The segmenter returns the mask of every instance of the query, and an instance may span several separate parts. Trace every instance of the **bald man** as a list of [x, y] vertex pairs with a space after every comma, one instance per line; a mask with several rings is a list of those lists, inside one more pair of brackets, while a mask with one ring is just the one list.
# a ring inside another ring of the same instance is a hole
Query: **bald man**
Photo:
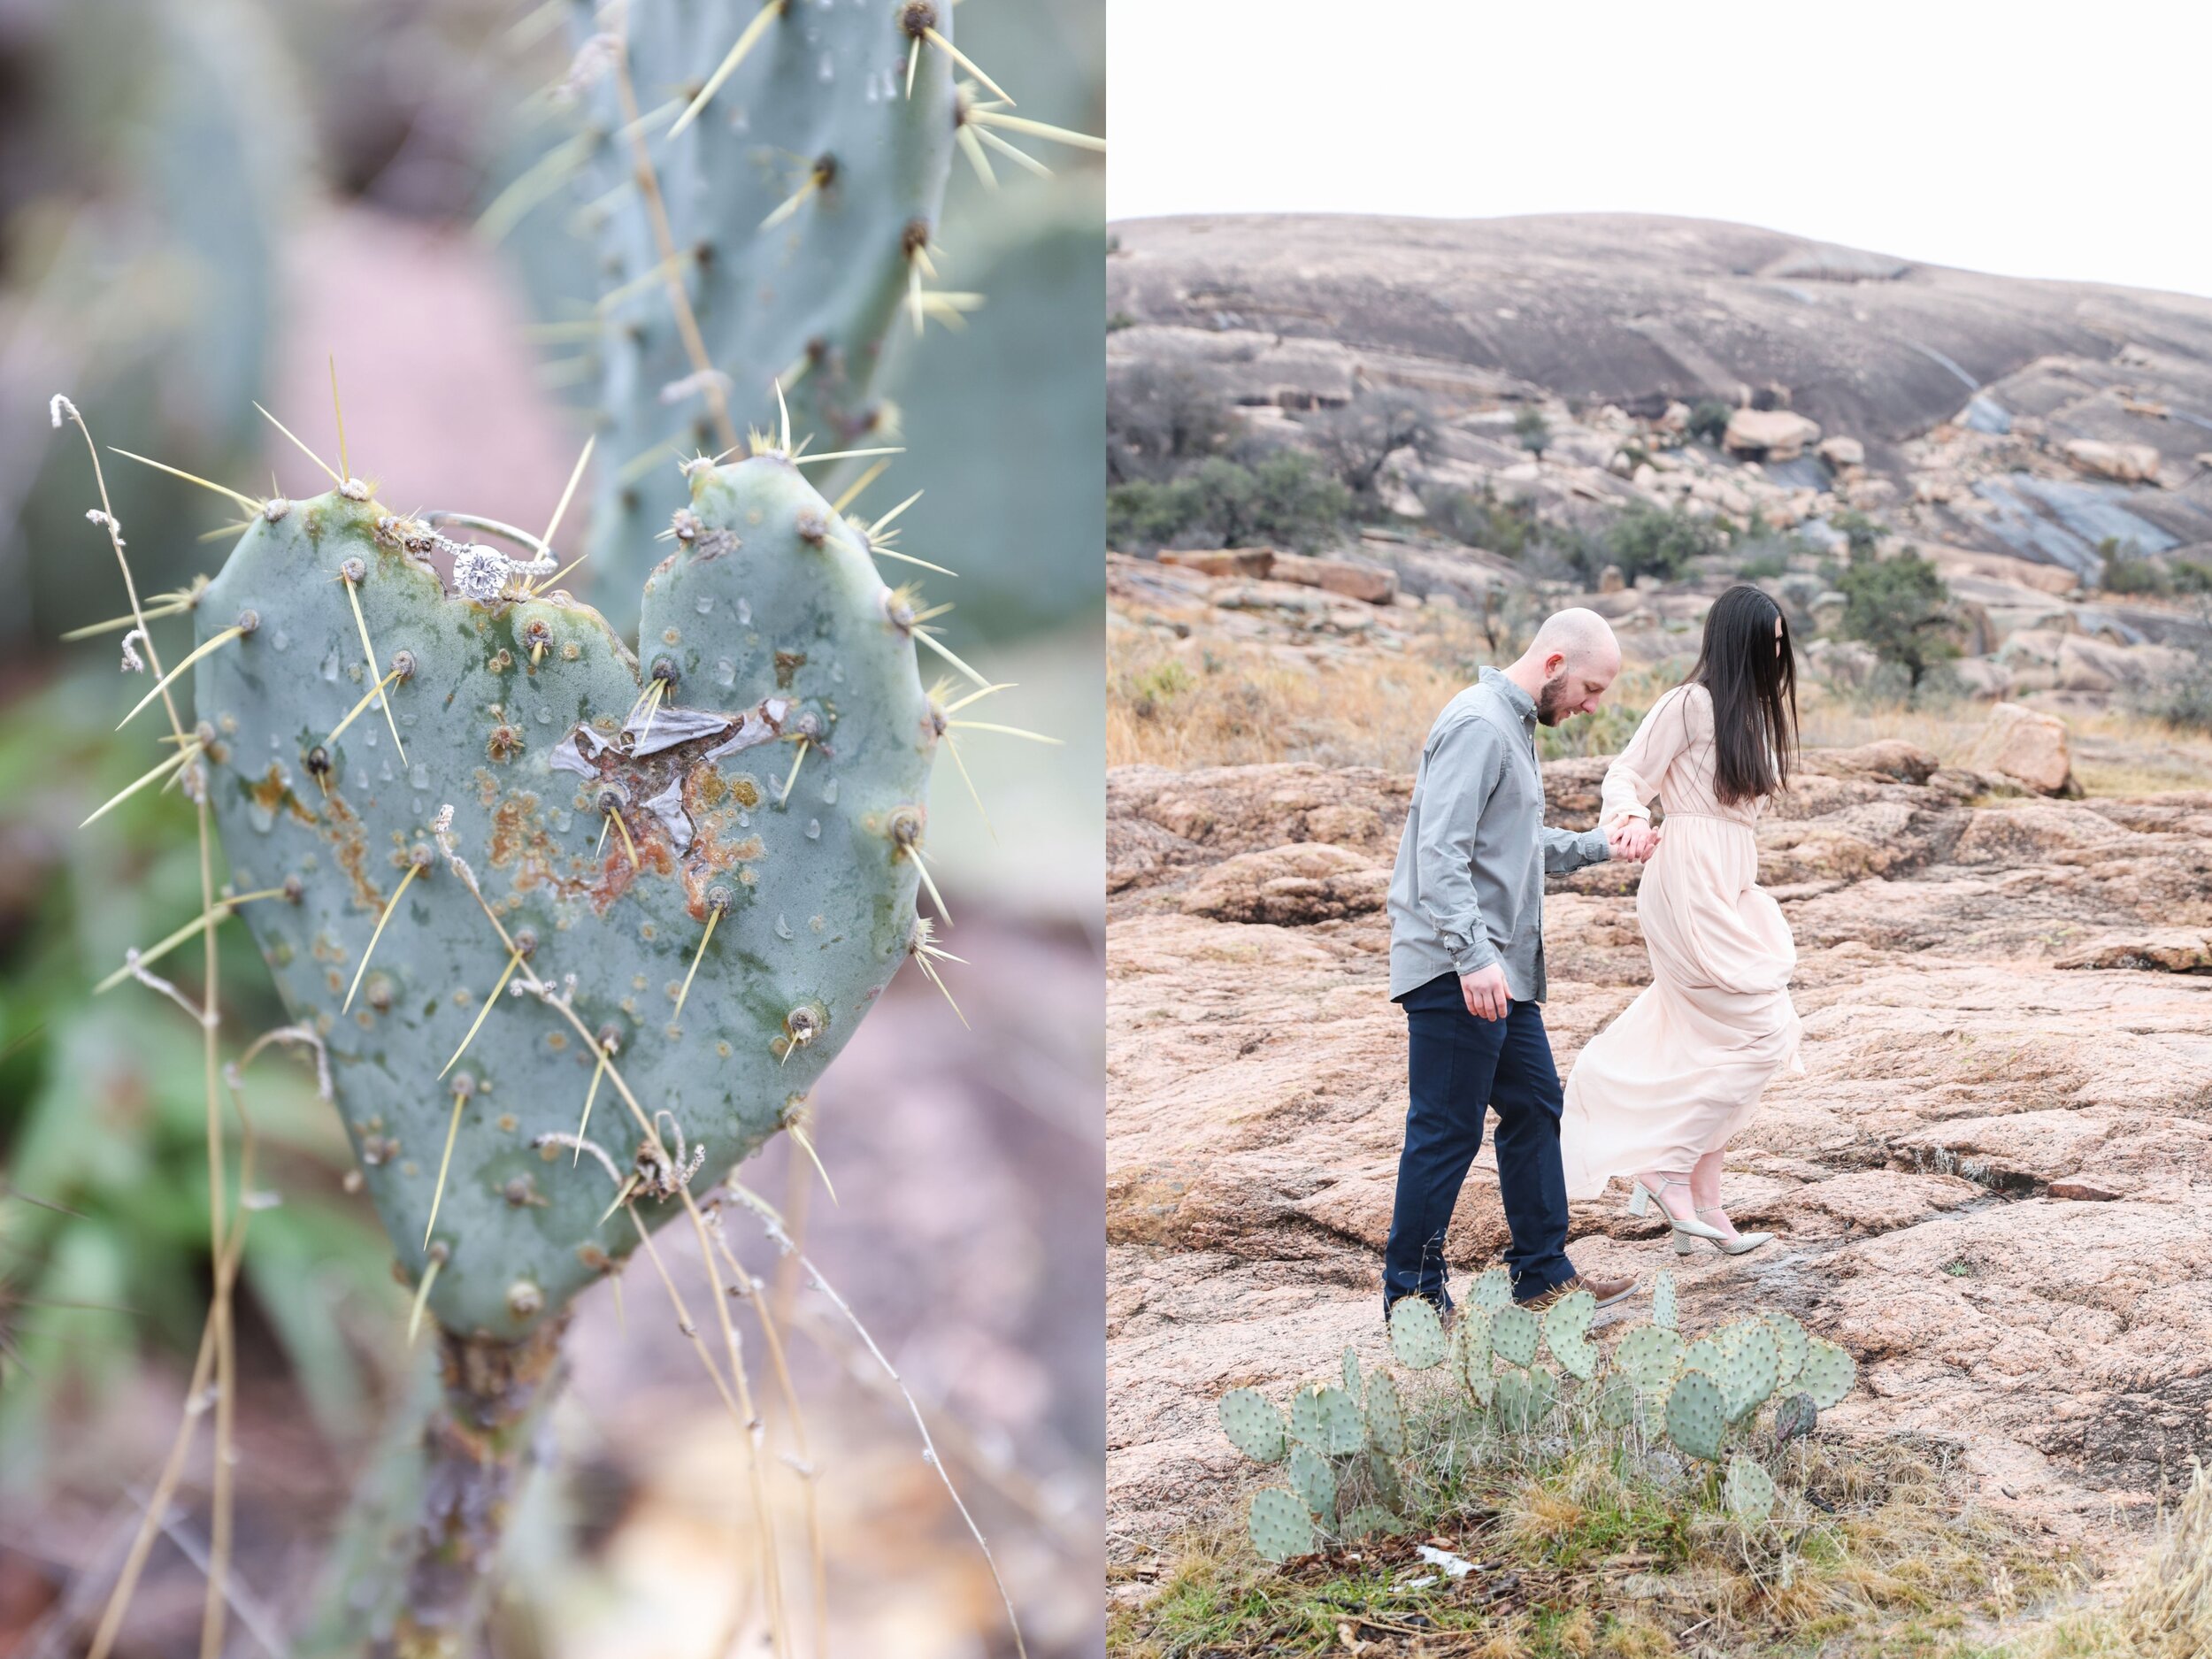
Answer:
[[1495, 1110], [1500, 1188], [1512, 1240], [1504, 1256], [1517, 1302], [1539, 1310], [1581, 1287], [1593, 1291], [1601, 1307], [1630, 1294], [1634, 1279], [1583, 1279], [1566, 1254], [1569, 1216], [1559, 1147], [1562, 1090], [1540, 1010], [1546, 995], [1540, 910], [1546, 873], [1564, 873], [1614, 856], [1602, 830], [1577, 833], [1547, 827], [1534, 728], [1593, 711], [1621, 668], [1619, 648], [1606, 621], [1591, 610], [1572, 608], [1548, 618], [1526, 651], [1502, 671], [1488, 667], [1439, 715], [1426, 740], [1390, 889], [1391, 995], [1409, 1018], [1409, 1102], [1385, 1267], [1385, 1309], [1409, 1294], [1450, 1310], [1443, 1246], [1458, 1194], [1481, 1142], [1486, 1106]]

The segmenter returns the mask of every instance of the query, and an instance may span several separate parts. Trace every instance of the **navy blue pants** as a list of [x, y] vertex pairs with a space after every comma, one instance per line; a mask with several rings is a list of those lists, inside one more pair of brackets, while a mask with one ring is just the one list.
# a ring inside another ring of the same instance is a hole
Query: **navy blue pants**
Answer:
[[1467, 1011], [1457, 975], [1448, 972], [1398, 999], [1409, 1026], [1409, 1102], [1385, 1266], [1385, 1303], [1417, 1293], [1448, 1309], [1443, 1243], [1463, 1180], [1481, 1145], [1486, 1106], [1495, 1110], [1500, 1192], [1512, 1238], [1504, 1257], [1517, 1301], [1530, 1300], [1575, 1274], [1565, 1250], [1570, 1219], [1559, 1145], [1563, 1091], [1538, 1004], [1515, 1001], [1504, 1020], [1481, 1020]]

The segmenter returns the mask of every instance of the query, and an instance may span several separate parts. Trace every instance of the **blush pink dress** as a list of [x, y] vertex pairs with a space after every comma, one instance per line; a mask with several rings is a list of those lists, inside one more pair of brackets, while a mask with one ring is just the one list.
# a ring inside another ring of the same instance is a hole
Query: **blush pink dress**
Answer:
[[1651, 962], [1652, 982], [1618, 1018], [1584, 1048], [1565, 1085], [1561, 1147], [1569, 1197], [1597, 1197], [1610, 1178], [1647, 1170], [1686, 1173], [1701, 1156], [1722, 1148], [1749, 1118], [1765, 1085], [1786, 1064], [1799, 1070], [1800, 1023], [1787, 991], [1796, 956], [1793, 937], [1775, 900], [1757, 885], [1755, 826], [1764, 798], [1727, 806], [1717, 798], [1713, 709], [1709, 692], [1694, 683], [1671, 690], [1653, 707], [1604, 778], [1600, 824], [1609, 829], [1626, 818], [1649, 818], [1647, 804], [1656, 797], [1664, 810], [1660, 848], [1642, 871], [1637, 910]]

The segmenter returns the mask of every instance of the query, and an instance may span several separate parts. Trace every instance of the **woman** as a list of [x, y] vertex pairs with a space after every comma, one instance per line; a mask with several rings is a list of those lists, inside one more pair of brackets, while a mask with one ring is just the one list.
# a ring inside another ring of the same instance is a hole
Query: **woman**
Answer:
[[[1582, 1051], [1565, 1087], [1561, 1144], [1570, 1198], [1596, 1197], [1614, 1175], [1632, 1175], [1631, 1211], [1640, 1216], [1655, 1200], [1670, 1222], [1677, 1252], [1689, 1254], [1699, 1239], [1732, 1256], [1756, 1248], [1772, 1235], [1738, 1233], [1721, 1205], [1720, 1185], [1725, 1142], [1748, 1118], [1766, 1082], [1786, 1064], [1796, 1066], [1800, 1025], [1786, 987], [1796, 960], [1793, 938], [1775, 901], [1758, 887], [1755, 826], [1766, 799], [1786, 787], [1797, 746], [1794, 664], [1786, 624], [1778, 605], [1755, 586], [1736, 585], [1709, 611], [1700, 655], [1687, 680], [1653, 706], [1605, 777], [1600, 818], [1617, 856], [1646, 857], [1637, 907], [1651, 963], [1652, 984]], [[1657, 798], [1664, 809], [1663, 841], [1650, 826], [1648, 803]]]

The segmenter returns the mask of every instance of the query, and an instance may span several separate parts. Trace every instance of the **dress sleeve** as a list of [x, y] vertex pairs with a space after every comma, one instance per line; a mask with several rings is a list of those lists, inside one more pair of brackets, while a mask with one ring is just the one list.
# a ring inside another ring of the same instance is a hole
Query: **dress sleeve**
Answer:
[[1609, 765], [1602, 784], [1600, 826], [1609, 830], [1626, 818], [1649, 819], [1648, 806], [1672, 762], [1692, 743], [1693, 687], [1684, 685], [1661, 697], [1640, 723], [1627, 747]]

